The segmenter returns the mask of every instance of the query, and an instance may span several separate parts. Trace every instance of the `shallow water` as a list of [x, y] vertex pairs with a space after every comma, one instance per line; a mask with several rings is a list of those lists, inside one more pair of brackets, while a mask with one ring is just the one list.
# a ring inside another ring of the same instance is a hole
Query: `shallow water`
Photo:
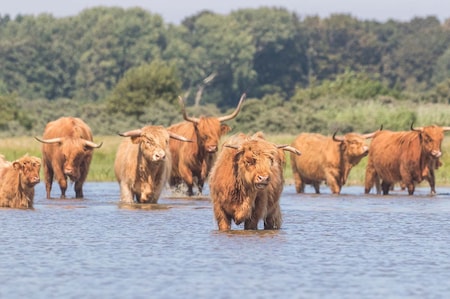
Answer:
[[[46, 200], [43, 182], [36, 187], [35, 210], [0, 209], [0, 298], [261, 298], [446, 298], [450, 293], [450, 189], [437, 187], [438, 196], [428, 196], [429, 188], [420, 188], [412, 198], [399, 191], [387, 196], [363, 195], [363, 187], [344, 187], [342, 196], [331, 195], [324, 185], [321, 195], [312, 194], [313, 189], [307, 189], [307, 194], [297, 195], [293, 186], [286, 186], [282, 194], [281, 205], [284, 221], [280, 231], [243, 231], [242, 226], [233, 226], [233, 232], [218, 232], [208, 196], [193, 199], [177, 198], [166, 192], [156, 205], [120, 205], [118, 183], [86, 183], [84, 190], [86, 199]], [[59, 196], [59, 186], [54, 186], [52, 196]], [[75, 196], [71, 185], [67, 196]]]

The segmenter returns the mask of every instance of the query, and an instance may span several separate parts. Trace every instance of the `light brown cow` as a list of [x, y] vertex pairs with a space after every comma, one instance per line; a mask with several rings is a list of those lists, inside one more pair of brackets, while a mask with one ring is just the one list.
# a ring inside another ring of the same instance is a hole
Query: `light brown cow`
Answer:
[[5, 207], [27, 209], [33, 208], [34, 195], [35, 191], [33, 187], [40, 182], [40, 175], [39, 175], [41, 163], [41, 158], [26, 155], [11, 163], [3, 159], [2, 164], [3, 165], [0, 169], [0, 207]]
[[157, 203], [164, 186], [166, 183], [170, 172], [171, 164], [171, 156], [168, 146], [170, 137], [185, 142], [191, 141], [183, 137], [168, 131], [163, 126], [146, 126], [141, 129], [134, 130], [119, 134], [120, 136], [127, 137], [119, 146], [116, 156], [114, 167], [116, 177], [120, 186], [121, 196], [121, 201], [127, 203], [133, 203], [135, 198], [137, 203]]
[[222, 122], [235, 118], [238, 114], [244, 101], [246, 95], [243, 94], [235, 111], [229, 115], [218, 117], [204, 117], [196, 118], [187, 116], [184, 105], [184, 101], [180, 98], [183, 116], [186, 121], [181, 123], [170, 126], [168, 130], [177, 134], [186, 137], [194, 142], [190, 144], [181, 142], [174, 140], [170, 140], [170, 149], [173, 161], [171, 174], [169, 184], [173, 187], [185, 183], [188, 188], [187, 192], [189, 196], [193, 195], [193, 187], [196, 179], [199, 194], [201, 194], [205, 181], [216, 158], [220, 137], [224, 135], [230, 131], [230, 127]]
[[301, 154], [295, 149], [286, 145], [278, 146], [264, 139], [260, 132], [252, 136], [248, 136], [244, 134], [239, 134], [232, 137], [226, 142], [213, 167], [209, 181], [214, 213], [220, 231], [230, 230], [232, 220], [238, 225], [244, 221], [244, 229], [257, 229], [259, 220], [263, 220], [265, 229], [280, 229], [282, 222], [282, 217], [279, 202], [284, 183], [283, 170], [284, 156], [283, 149], [297, 154]]
[[301, 156], [291, 155], [291, 165], [297, 193], [304, 193], [306, 184], [313, 184], [316, 194], [320, 194], [320, 185], [324, 180], [330, 188], [333, 194], [340, 194], [342, 187], [346, 182], [352, 168], [360, 162], [360, 160], [368, 154], [369, 147], [365, 144], [365, 140], [372, 137], [375, 133], [366, 134], [348, 133], [341, 137], [337, 137], [335, 133], [332, 137], [324, 136], [320, 134], [305, 133], [298, 135], [291, 145], [303, 153]]
[[[371, 143], [371, 147], [366, 168], [365, 185], [365, 193], [369, 193], [373, 185], [377, 183], [377, 192], [379, 195], [381, 189], [384, 195], [387, 195], [392, 186], [398, 182], [407, 188], [409, 195], [413, 195], [415, 190], [415, 185], [426, 179], [430, 182], [431, 192], [435, 192], [434, 187], [434, 171], [439, 164], [438, 159], [442, 156], [441, 145], [445, 131], [449, 131], [450, 127], [442, 127], [434, 125], [415, 129], [411, 126], [412, 131], [403, 131], [397, 132], [387, 131], [381, 131], [376, 133]], [[381, 188], [378, 185], [381, 179]]]
[[79, 118], [69, 117], [63, 117], [51, 122], [46, 125], [42, 139], [35, 137], [38, 141], [43, 143], [42, 148], [43, 166], [47, 197], [49, 200], [52, 187], [53, 178], [55, 178], [59, 184], [61, 191], [61, 198], [66, 198], [67, 182], [68, 178], [75, 183], [75, 190], [76, 198], [83, 198], [83, 185], [87, 177], [93, 153], [93, 149], [101, 147], [102, 143], [98, 144], [94, 143], [91, 130], [87, 124]]

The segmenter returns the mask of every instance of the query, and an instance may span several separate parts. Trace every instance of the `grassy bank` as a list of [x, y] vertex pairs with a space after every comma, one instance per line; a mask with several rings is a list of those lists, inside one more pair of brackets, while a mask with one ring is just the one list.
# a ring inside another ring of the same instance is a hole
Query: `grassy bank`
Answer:
[[[94, 141], [98, 143], [103, 141], [103, 146], [99, 149], [95, 150], [93, 159], [88, 177], [88, 181], [115, 181], [113, 166], [115, 157], [116, 151], [122, 138], [118, 136], [95, 136]], [[2, 154], [10, 161], [17, 159], [27, 153], [41, 158], [41, 144], [32, 137], [14, 137], [12, 138], [4, 138], [0, 139], [0, 154]], [[442, 185], [450, 186], [450, 138], [447, 137], [442, 144], [443, 157], [442, 158], [443, 166], [436, 171], [436, 182], [437, 186]], [[364, 182], [366, 161], [368, 160], [364, 158], [351, 172], [348, 180], [347, 185], [362, 185]], [[278, 144], [290, 144], [296, 136], [290, 135], [267, 135], [266, 137], [271, 141]], [[285, 173], [286, 181], [289, 185], [293, 182], [290, 164], [289, 154], [286, 154], [287, 162]], [[425, 185], [428, 183], [421, 183]]]

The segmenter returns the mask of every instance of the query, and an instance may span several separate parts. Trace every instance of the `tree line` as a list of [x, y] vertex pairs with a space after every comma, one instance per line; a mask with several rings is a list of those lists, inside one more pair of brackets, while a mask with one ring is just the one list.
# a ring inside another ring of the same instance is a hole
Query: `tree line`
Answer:
[[[49, 14], [9, 16], [0, 15], [0, 135], [27, 134], [42, 130], [43, 124], [59, 115], [76, 114], [95, 126], [94, 131], [106, 134], [115, 129], [147, 123], [170, 124], [181, 119], [176, 97], [183, 96], [194, 113], [221, 113], [234, 107], [244, 91], [248, 94], [247, 108], [234, 124], [241, 130], [263, 129], [272, 133], [283, 132], [290, 133], [302, 130], [325, 132], [335, 129], [346, 131], [353, 129], [369, 131], [381, 121], [402, 129], [406, 123], [422, 118], [416, 105], [447, 105], [450, 101], [450, 18], [442, 23], [433, 16], [402, 22], [391, 20], [384, 22], [361, 20], [346, 14], [337, 14], [324, 18], [313, 16], [300, 17], [291, 11], [281, 8], [240, 9], [225, 15], [204, 11], [186, 18], [178, 25], [165, 23], [161, 16], [140, 8], [98, 7], [84, 10], [76, 16], [57, 18]], [[371, 105], [373, 114], [369, 119], [364, 109]], [[438, 114], [438, 121], [447, 116]]]

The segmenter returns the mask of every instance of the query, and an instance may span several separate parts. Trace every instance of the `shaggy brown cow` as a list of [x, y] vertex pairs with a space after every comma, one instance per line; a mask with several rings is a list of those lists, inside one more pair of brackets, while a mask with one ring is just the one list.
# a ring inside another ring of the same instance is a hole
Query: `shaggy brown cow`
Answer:
[[147, 126], [140, 129], [134, 130], [119, 134], [121, 136], [130, 138], [125, 139], [120, 145], [116, 155], [114, 168], [116, 177], [120, 186], [121, 196], [121, 202], [133, 203], [134, 197], [138, 203], [157, 203], [160, 195], [169, 175], [171, 166], [171, 156], [168, 146], [170, 137], [184, 142], [191, 141], [183, 137], [167, 131], [163, 126]]
[[66, 198], [67, 178], [75, 183], [75, 188], [76, 198], [83, 198], [83, 190], [82, 188], [88, 174], [90, 164], [92, 159], [93, 149], [101, 147], [102, 143], [98, 144], [93, 142], [91, 130], [88, 125], [79, 118], [69, 117], [63, 117], [51, 122], [46, 125], [42, 139], [35, 137], [38, 141], [43, 143], [42, 150], [43, 163], [47, 197], [49, 199], [52, 186], [54, 176], [59, 184], [61, 191], [61, 198]]
[[244, 229], [257, 229], [259, 220], [264, 220], [264, 229], [280, 229], [282, 221], [279, 199], [284, 186], [283, 168], [284, 154], [280, 149], [290, 151], [296, 154], [300, 154], [297, 150], [287, 145], [279, 146], [265, 140], [261, 133], [249, 137], [243, 134], [239, 134], [232, 137], [226, 142], [212, 169], [209, 182], [215, 218], [220, 231], [231, 229], [231, 219], [237, 224], [244, 222]]
[[360, 162], [360, 160], [368, 154], [368, 147], [365, 143], [365, 140], [372, 137], [375, 133], [364, 134], [352, 133], [348, 133], [341, 137], [337, 137], [335, 132], [332, 138], [318, 134], [305, 133], [298, 135], [291, 145], [303, 153], [301, 156], [291, 155], [291, 165], [297, 193], [304, 193], [305, 184], [313, 184], [316, 194], [320, 194], [320, 184], [324, 180], [330, 188], [333, 194], [340, 194], [342, 186], [346, 183], [349, 174], [352, 168]]
[[186, 121], [181, 123], [170, 126], [168, 130], [183, 136], [193, 141], [191, 144], [185, 143], [181, 143], [175, 140], [170, 140], [170, 149], [173, 161], [171, 174], [169, 182], [170, 186], [174, 187], [184, 182], [188, 188], [187, 192], [189, 196], [193, 195], [194, 180], [196, 179], [199, 193], [202, 194], [203, 185], [209, 174], [211, 168], [215, 160], [220, 137], [224, 135], [230, 131], [230, 127], [225, 124], [220, 123], [235, 118], [239, 112], [246, 95], [242, 94], [238, 106], [232, 114], [219, 117], [204, 117], [196, 118], [187, 116], [183, 100], [180, 98], [183, 116]]
[[0, 207], [20, 208], [24, 209], [33, 208], [34, 194], [34, 186], [40, 182], [40, 175], [39, 175], [41, 163], [41, 158], [26, 155], [21, 158], [11, 163], [3, 159], [2, 164], [3, 165], [0, 170]]
[[381, 131], [376, 133], [372, 141], [366, 169], [365, 186], [365, 193], [369, 193], [373, 185], [377, 183], [377, 193], [380, 194], [379, 180], [381, 180], [381, 189], [386, 196], [393, 185], [398, 182], [407, 188], [409, 195], [413, 195], [415, 190], [415, 184], [420, 183], [423, 179], [427, 179], [430, 183], [432, 194], [434, 187], [434, 171], [439, 164], [438, 158], [442, 155], [441, 146], [445, 131], [449, 131], [450, 127], [442, 127], [434, 125], [415, 129], [411, 126], [412, 131], [403, 131], [399, 132], [385, 131]]

